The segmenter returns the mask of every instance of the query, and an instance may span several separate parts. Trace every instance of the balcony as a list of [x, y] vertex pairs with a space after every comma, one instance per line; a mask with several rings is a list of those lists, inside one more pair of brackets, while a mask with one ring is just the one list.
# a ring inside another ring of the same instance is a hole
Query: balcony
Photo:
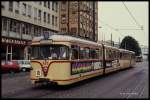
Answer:
[[20, 39], [21, 37], [21, 35], [15, 32], [10, 31], [9, 34], [8, 38], [9, 37], [16, 38]]
[[32, 40], [32, 36], [31, 35], [23, 34], [22, 35], [22, 39], [28, 40]]
[[8, 36], [8, 32], [3, 30], [2, 32], [2, 36], [6, 36], [7, 37]]

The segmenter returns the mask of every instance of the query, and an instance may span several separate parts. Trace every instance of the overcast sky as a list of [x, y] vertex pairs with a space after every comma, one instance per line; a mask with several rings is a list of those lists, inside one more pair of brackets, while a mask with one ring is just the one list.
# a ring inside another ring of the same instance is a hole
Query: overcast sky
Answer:
[[[105, 34], [105, 40], [110, 40], [111, 36], [110, 34], [112, 33], [112, 35], [113, 41], [118, 42], [119, 42], [119, 36], [121, 41], [125, 36], [129, 35], [133, 37], [138, 41], [140, 45], [144, 45], [148, 46], [148, 41], [149, 39], [148, 30], [149, 32], [148, 27], [148, 2], [126, 2], [125, 1], [123, 5], [123, 2], [114, 2], [106, 1], [108, 2], [101, 1], [103, 2], [98, 2], [98, 20], [99, 20], [98, 24], [101, 28], [98, 29], [98, 39], [101, 40], [102, 40], [102, 34], [104, 34]], [[132, 14], [135, 19], [136, 19], [137, 23], [134, 20], [130, 15], [126, 8], [125, 8], [124, 4], [127, 5], [126, 6]], [[125, 30], [121, 30], [117, 31], [114, 29], [127, 29]], [[140, 26], [144, 26], [143, 27], [144, 30], [139, 30], [141, 29]], [[104, 39], [104, 35], [103, 35], [103, 39]], [[138, 25], [139, 24], [141, 25]]]

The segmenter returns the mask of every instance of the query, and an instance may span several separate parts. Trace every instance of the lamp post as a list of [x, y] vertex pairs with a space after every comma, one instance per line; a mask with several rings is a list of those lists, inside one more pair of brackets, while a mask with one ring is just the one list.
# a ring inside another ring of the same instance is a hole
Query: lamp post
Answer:
[[[103, 33], [101, 31], [102, 34], [99, 36], [102, 37], [101, 40], [102, 44], [103, 42]], [[100, 25], [98, 28], [102, 28]]]
[[69, 2], [68, 0], [68, 24], [67, 22], [68, 30], [68, 35], [69, 33], [69, 11], [70, 7]]

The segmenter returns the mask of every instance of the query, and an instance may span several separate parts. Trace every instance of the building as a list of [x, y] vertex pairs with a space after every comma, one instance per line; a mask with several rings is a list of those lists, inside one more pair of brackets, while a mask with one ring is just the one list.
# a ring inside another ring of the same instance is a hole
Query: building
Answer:
[[142, 45], [140, 46], [141, 50], [143, 59], [148, 59], [149, 51], [147, 46]]
[[98, 39], [98, 2], [96, 1], [61, 1], [60, 4], [60, 30], [61, 32], [76, 36], [80, 37], [84, 37], [85, 38], [96, 42]]
[[33, 37], [41, 35], [42, 32], [43, 34], [43, 31], [49, 31], [52, 33], [58, 33], [59, 31], [59, 5], [58, 1], [42, 1], [44, 2], [38, 1], [12, 1], [2, 1], [1, 4], [1, 18], [2, 32], [1, 30], [2, 36], [2, 40], [1, 38], [2, 46], [2, 58], [0, 58], [5, 60], [24, 59], [29, 59], [30, 57], [29, 48], [29, 44]]

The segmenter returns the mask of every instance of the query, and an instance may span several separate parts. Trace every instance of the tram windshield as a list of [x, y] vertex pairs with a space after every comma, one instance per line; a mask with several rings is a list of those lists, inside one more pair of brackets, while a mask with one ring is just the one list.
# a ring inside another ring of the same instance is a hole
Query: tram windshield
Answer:
[[44, 60], [46, 59], [49, 60], [47, 59], [54, 60], [52, 59], [57, 60], [65, 60], [69, 59], [69, 48], [67, 46], [63, 45], [54, 45], [50, 44], [52, 45], [35, 45], [30, 48], [32, 48], [31, 59], [32, 60], [37, 60], [35, 59], [40, 60]]

